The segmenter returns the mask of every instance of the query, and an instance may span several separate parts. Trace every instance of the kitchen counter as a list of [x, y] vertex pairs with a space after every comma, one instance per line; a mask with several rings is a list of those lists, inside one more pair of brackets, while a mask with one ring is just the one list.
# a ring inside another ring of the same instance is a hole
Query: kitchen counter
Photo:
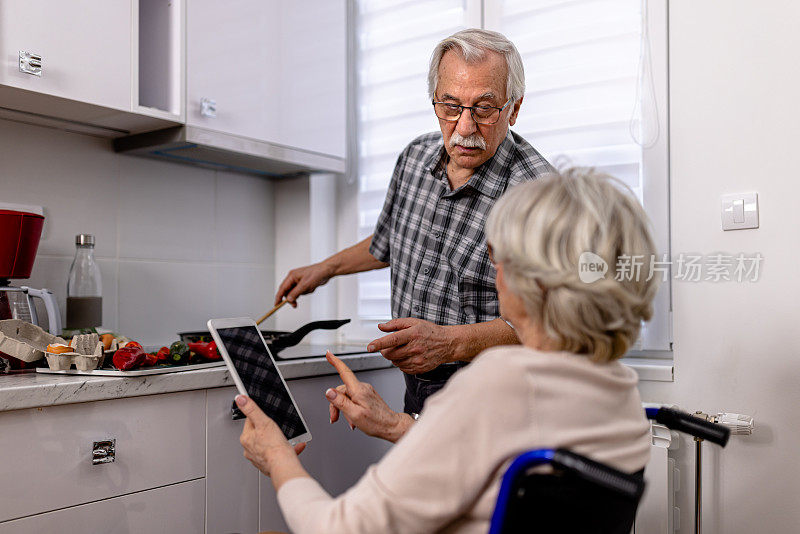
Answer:
[[[20, 409], [168, 393], [182, 391], [232, 386], [233, 382], [225, 366], [215, 368], [136, 377], [117, 377], [29, 373], [8, 375], [0, 375], [0, 412]], [[291, 361], [278, 361], [277, 365], [287, 380], [335, 374], [334, 370], [323, 356]], [[392, 367], [391, 363], [378, 354], [343, 355], [342, 359], [355, 372]]]

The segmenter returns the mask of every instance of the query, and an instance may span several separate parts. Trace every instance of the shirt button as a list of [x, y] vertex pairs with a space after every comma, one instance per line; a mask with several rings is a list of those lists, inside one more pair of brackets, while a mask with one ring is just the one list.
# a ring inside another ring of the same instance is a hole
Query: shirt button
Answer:
[[441, 232], [437, 232], [439, 231], [435, 232], [434, 233], [433, 235], [435, 239], [441, 238]]
[[414, 305], [413, 309], [415, 310], [413, 311], [419, 312], [421, 310], [421, 306], [419, 305]]
[[427, 275], [428, 273], [429, 275], [430, 270], [429, 268], [424, 268], [422, 272]]

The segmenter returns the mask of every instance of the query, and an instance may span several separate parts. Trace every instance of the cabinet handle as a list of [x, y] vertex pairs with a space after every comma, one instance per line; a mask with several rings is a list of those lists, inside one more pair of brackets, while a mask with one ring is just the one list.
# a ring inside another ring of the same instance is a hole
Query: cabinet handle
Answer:
[[42, 59], [41, 55], [26, 51], [19, 50], [19, 71], [25, 73], [41, 77], [42, 75]]
[[115, 447], [116, 439], [111, 439], [109, 440], [105, 440], [93, 442], [92, 460], [92, 464], [95, 465], [107, 463], [111, 463], [115, 461]]

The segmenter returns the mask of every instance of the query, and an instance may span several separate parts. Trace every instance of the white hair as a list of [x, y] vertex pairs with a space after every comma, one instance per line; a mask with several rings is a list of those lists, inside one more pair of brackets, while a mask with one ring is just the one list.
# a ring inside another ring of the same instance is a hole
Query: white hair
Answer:
[[474, 28], [460, 31], [442, 40], [433, 51], [430, 62], [428, 77], [428, 89], [430, 98], [433, 99], [438, 83], [438, 72], [440, 63], [445, 52], [452, 49], [457, 50], [467, 62], [477, 62], [483, 60], [487, 50], [499, 53], [504, 56], [507, 67], [506, 98], [516, 101], [523, 97], [525, 93], [525, 81], [524, 68], [520, 54], [514, 44], [503, 35], [497, 32]]
[[[626, 184], [612, 177], [589, 169], [572, 168], [521, 184], [510, 189], [496, 202], [488, 217], [486, 232], [496, 262], [501, 263], [508, 289], [521, 298], [527, 314], [561, 350], [588, 355], [593, 361], [606, 362], [622, 356], [639, 336], [641, 322], [652, 318], [652, 301], [657, 290], [657, 276], [647, 277], [655, 252], [647, 215]], [[586, 252], [594, 253], [606, 262], [609, 271], [603, 277], [591, 283], [580, 278], [581, 256]], [[642, 257], [641, 276], [615, 276], [619, 258]]]

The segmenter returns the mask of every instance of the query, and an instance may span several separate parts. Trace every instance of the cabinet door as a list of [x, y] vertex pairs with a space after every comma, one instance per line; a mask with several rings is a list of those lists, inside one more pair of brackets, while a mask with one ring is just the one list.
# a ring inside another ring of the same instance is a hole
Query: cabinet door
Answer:
[[[344, 0], [305, 0], [288, 2], [275, 0], [231, 0], [223, 5], [213, 0], [190, 0], [187, 5], [187, 124], [300, 149], [343, 157], [345, 153], [346, 24]], [[201, 99], [210, 99], [216, 101], [216, 118], [201, 115]]]
[[303, 0], [282, 3], [280, 24], [281, 92], [281, 131], [284, 144], [339, 157], [345, 158], [346, 90], [346, 10], [344, 0]]
[[[0, 471], [0, 521], [17, 518], [203, 477], [205, 473], [205, 391], [186, 392], [11, 411], [0, 414], [0, 449], [6, 459]], [[115, 462], [93, 465], [93, 442], [116, 439]], [[146, 378], [141, 383], [146, 388]]]
[[[338, 376], [325, 376], [288, 381], [288, 385], [311, 431], [312, 440], [300, 457], [303, 466], [331, 495], [337, 496], [356, 483], [370, 465], [379, 461], [392, 445], [385, 441], [367, 436], [359, 431], [351, 431], [344, 418], [332, 426], [329, 421], [328, 403], [323, 394], [327, 388], [338, 386], [341, 382]], [[401, 411], [405, 383], [401, 372], [394, 367], [385, 369], [357, 373], [359, 380], [372, 384], [376, 390], [394, 410]], [[268, 477], [260, 476], [260, 530], [288, 531], [277, 503], [276, 493]]]
[[178, 534], [195, 534], [204, 532], [203, 518], [204, 514], [204, 481], [202, 479], [119, 497], [17, 520], [0, 523], [0, 531], [4, 534], [21, 534], [63, 532], [95, 534], [163, 533]]
[[[277, 0], [230, 0], [222, 4], [216, 0], [190, 0], [187, 4], [187, 124], [265, 141], [277, 142], [279, 138], [280, 99], [278, 78], [280, 58], [275, 49], [278, 30], [278, 12], [280, 4]], [[216, 101], [216, 117], [201, 116], [201, 99], [210, 99]]]
[[[0, 56], [3, 62], [0, 72], [0, 84], [127, 111], [131, 108], [131, 0], [77, 0], [66, 2], [46, 0], [0, 0]], [[42, 73], [41, 77], [20, 72], [18, 58], [20, 50], [41, 55]]]
[[222, 533], [235, 532], [250, 533], [258, 531], [258, 471], [243, 455], [243, 451], [239, 439], [245, 420], [231, 420], [231, 403], [237, 393], [234, 387], [207, 390], [207, 460], [206, 529], [207, 533]]

